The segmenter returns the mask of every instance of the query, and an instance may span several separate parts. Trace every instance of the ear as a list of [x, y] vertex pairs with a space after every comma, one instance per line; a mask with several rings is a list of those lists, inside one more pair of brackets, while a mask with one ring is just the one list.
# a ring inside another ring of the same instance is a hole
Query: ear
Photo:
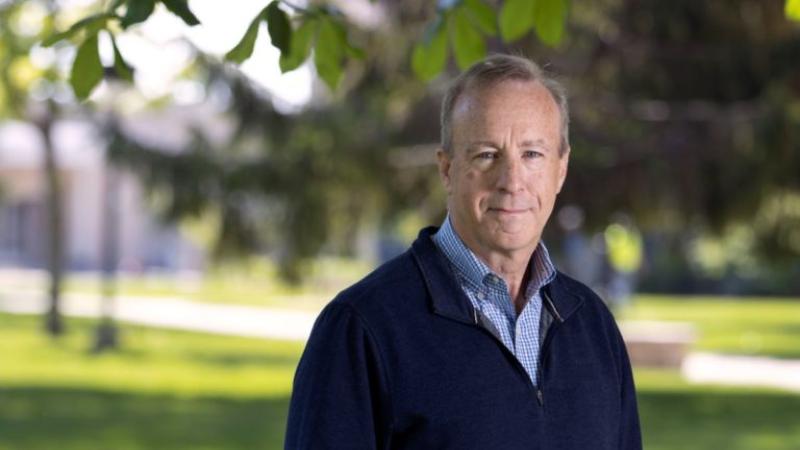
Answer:
[[558, 164], [559, 164], [558, 173], [558, 186], [557, 193], [560, 193], [562, 188], [565, 181], [568, 170], [568, 163], [571, 150], [568, 146], [563, 155], [561, 155]]
[[450, 187], [451, 185], [450, 173], [449, 172], [452, 165], [452, 161], [450, 157], [447, 152], [443, 148], [439, 148], [436, 153], [437, 158], [438, 162], [438, 170], [440, 178], [447, 193], [449, 194], [451, 191]]

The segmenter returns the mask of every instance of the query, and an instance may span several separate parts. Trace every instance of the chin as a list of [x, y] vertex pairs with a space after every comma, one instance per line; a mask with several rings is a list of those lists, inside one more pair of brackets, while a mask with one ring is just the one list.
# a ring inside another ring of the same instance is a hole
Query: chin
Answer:
[[536, 243], [535, 239], [529, 235], [512, 235], [504, 234], [499, 236], [493, 236], [493, 242], [497, 248], [509, 251], [521, 250], [534, 247]]

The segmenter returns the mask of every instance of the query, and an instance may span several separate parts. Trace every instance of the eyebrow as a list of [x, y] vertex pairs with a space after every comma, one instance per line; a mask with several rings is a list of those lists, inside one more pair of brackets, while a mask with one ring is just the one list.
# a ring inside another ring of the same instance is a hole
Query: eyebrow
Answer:
[[469, 150], [473, 150], [479, 147], [490, 147], [498, 149], [502, 147], [496, 143], [492, 141], [478, 140], [480, 141], [473, 141], [468, 143], [467, 147]]
[[[473, 152], [481, 147], [488, 147], [496, 149], [501, 149], [501, 145], [498, 144], [492, 141], [482, 140], [473, 141], [468, 144], [467, 148], [469, 152]], [[538, 147], [542, 147], [547, 148], [544, 139], [536, 139], [534, 140], [526, 140], [521, 142], [519, 146], [523, 148]]]
[[527, 140], [520, 143], [520, 147], [535, 147], [539, 146], [546, 147], [545, 141], [542, 139], [537, 139], [535, 140]]

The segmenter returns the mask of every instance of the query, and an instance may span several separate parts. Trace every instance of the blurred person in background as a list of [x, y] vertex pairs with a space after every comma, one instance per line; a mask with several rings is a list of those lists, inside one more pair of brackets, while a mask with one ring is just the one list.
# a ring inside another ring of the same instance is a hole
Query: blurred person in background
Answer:
[[621, 335], [608, 309], [591, 289], [556, 270], [540, 237], [566, 177], [569, 157], [568, 111], [565, 91], [533, 62], [518, 56], [494, 55], [475, 64], [455, 80], [442, 102], [442, 148], [437, 152], [439, 171], [448, 196], [448, 215], [441, 227], [424, 228], [410, 249], [341, 293], [326, 307], [317, 320], [295, 376], [285, 445], [287, 449], [347, 448], [352, 449], [641, 449], [640, 429], [631, 367]]

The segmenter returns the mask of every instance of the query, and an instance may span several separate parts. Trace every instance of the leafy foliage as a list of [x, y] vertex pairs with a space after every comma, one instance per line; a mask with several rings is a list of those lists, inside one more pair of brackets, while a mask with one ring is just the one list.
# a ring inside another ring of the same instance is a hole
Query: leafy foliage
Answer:
[[167, 9], [180, 18], [188, 25], [193, 26], [201, 23], [188, 7], [188, 0], [161, 0]]
[[786, 0], [785, 7], [785, 13], [788, 18], [796, 21], [800, 21], [800, 0]]
[[451, 37], [452, 46], [458, 66], [463, 70], [484, 57], [486, 53], [486, 48], [484, 40], [477, 28], [473, 23], [469, 16], [467, 10], [462, 7], [451, 12], [447, 18], [447, 23], [448, 31]]
[[239, 43], [225, 55], [226, 59], [237, 63], [241, 63], [250, 57], [254, 49], [255, 44], [263, 18], [263, 14], [258, 14], [251, 22]]
[[[542, 41], [550, 45], [558, 45], [562, 39], [568, 0], [508, 0], [504, 2], [499, 25], [497, 15], [492, 7], [483, 0], [439, 1], [437, 16], [431, 21], [430, 29], [414, 50], [411, 63], [412, 68], [419, 78], [425, 81], [431, 80], [444, 70], [447, 58], [447, 35], [457, 64], [463, 69], [486, 55], [487, 41], [500, 33], [506, 42], [520, 38], [535, 26]], [[364, 51], [351, 43], [343, 17], [336, 9], [325, 5], [299, 8], [281, 0], [273, 0], [254, 17], [240, 40], [225, 56], [226, 60], [239, 64], [251, 57], [262, 23], [266, 24], [272, 44], [281, 51], [280, 68], [282, 72], [294, 70], [306, 60], [313, 48], [316, 69], [323, 81], [333, 90], [338, 87], [347, 59], [364, 59]], [[108, 29], [110, 20], [116, 20], [123, 29], [144, 22], [151, 16], [159, 2], [190, 26], [201, 23], [189, 8], [187, 0], [115, 0], [107, 11], [84, 18], [65, 31], [51, 36], [42, 42], [46, 47], [72, 38], [80, 31], [86, 29], [85, 41], [99, 30]], [[115, 63], [117, 74], [123, 79], [130, 79], [128, 66]], [[72, 85], [81, 100], [87, 98], [86, 85]], [[291, 18], [281, 5], [293, 10], [295, 14]], [[122, 55], [115, 48], [115, 60], [123, 60]], [[125, 12], [120, 16], [115, 12], [123, 6]]]
[[78, 50], [72, 69], [70, 80], [76, 95], [80, 99], [86, 99], [93, 89], [103, 78], [103, 70], [99, 55], [97, 34], [95, 33], [84, 40]]
[[272, 44], [283, 53], [291, 50], [291, 25], [288, 16], [279, 6], [279, 2], [274, 1], [268, 5], [265, 11], [265, 18], [268, 24], [268, 28]]
[[529, 31], [533, 27], [535, 2], [527, 0], [507, 0], [502, 7], [500, 15], [500, 29], [503, 39], [507, 42], [515, 40], [521, 37]]
[[446, 28], [441, 17], [437, 17], [435, 21], [431, 23], [425, 33], [424, 39], [414, 47], [412, 58], [412, 68], [417, 76], [424, 81], [429, 81], [436, 77], [445, 67], [447, 56], [447, 39]]
[[315, 36], [317, 28], [317, 22], [312, 20], [304, 20], [292, 34], [288, 52], [282, 52], [279, 61], [280, 69], [284, 73], [298, 68], [308, 57], [310, 53], [313, 37]]
[[155, 0], [129, 0], [125, 3], [127, 7], [125, 15], [120, 19], [120, 24], [123, 28], [127, 28], [133, 25], [143, 22], [148, 19], [153, 12], [155, 7]]
[[[299, 10], [281, 1], [267, 3], [228, 58], [237, 63], [250, 57], [261, 24], [265, 24], [273, 44], [281, 50], [280, 67], [283, 73], [297, 68], [310, 58], [328, 87], [349, 90], [334, 103], [290, 118], [274, 111], [268, 100], [228, 80], [242, 134], [268, 143], [263, 167], [259, 158], [247, 162], [291, 186], [280, 189], [252, 182], [258, 174], [235, 170], [228, 150], [245, 146], [243, 137], [225, 148], [212, 149], [210, 168], [190, 168], [232, 178], [210, 192], [192, 192], [180, 176], [160, 178], [153, 186], [176, 186], [175, 218], [217, 204], [225, 216], [222, 247], [262, 248], [247, 243], [251, 237], [261, 238], [261, 244], [285, 258], [298, 274], [297, 261], [344, 235], [369, 213], [347, 196], [380, 188], [371, 200], [381, 205], [381, 214], [408, 200], [423, 203], [433, 184], [411, 175], [411, 181], [385, 184], [399, 175], [383, 159], [393, 146], [429, 144], [437, 139], [436, 99], [424, 96], [424, 87], [409, 75], [429, 82], [448, 69], [449, 59], [462, 68], [491, 49], [533, 55], [551, 71], [566, 74], [573, 99], [571, 174], [559, 201], [584, 206], [587, 229], [604, 227], [615, 211], [630, 213], [644, 230], [674, 233], [687, 228], [722, 233], [734, 222], [751, 227], [754, 245], [770, 261], [788, 260], [800, 253], [796, 232], [797, 154], [797, 78], [798, 27], [790, 21], [796, 2], [737, 1], [725, 8], [718, 2], [603, 1], [571, 10], [569, 1], [555, 0], [486, 2], [479, 0], [453, 0], [401, 8], [387, 1], [387, 26], [380, 30], [360, 30], [333, 9], [317, 5]], [[110, 28], [129, 12], [121, 0], [106, 13], [71, 27], [59, 38], [81, 44], [95, 32]], [[268, 215], [275, 228], [265, 231], [257, 226]], [[567, 15], [570, 21], [569, 40], [564, 40]], [[285, 237], [286, 248], [275, 242], [278, 235]], [[362, 53], [368, 55], [362, 63], [352, 64]], [[668, 239], [658, 245], [683, 246]], [[348, 83], [341, 83], [347, 66]], [[122, 59], [117, 48], [115, 62]]]

